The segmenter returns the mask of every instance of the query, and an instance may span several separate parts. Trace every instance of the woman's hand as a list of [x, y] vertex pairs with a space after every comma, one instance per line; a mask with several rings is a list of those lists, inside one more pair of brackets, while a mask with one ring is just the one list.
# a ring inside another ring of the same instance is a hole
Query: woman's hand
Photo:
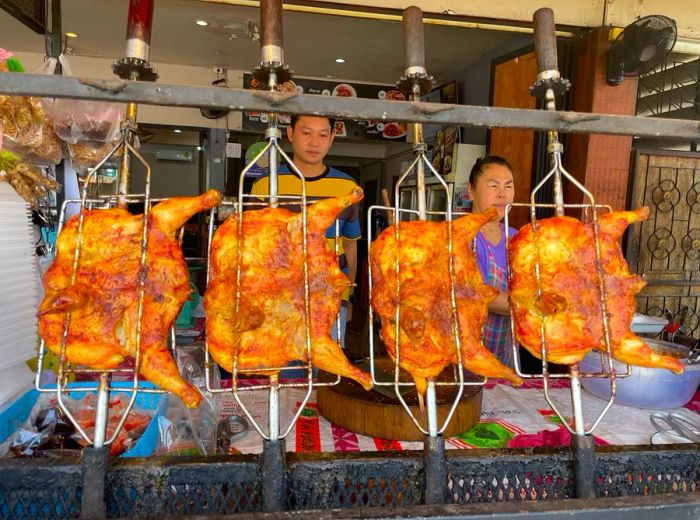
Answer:
[[510, 315], [510, 308], [508, 300], [508, 296], [506, 292], [499, 292], [498, 297], [489, 304], [488, 309], [490, 313], [502, 315]]

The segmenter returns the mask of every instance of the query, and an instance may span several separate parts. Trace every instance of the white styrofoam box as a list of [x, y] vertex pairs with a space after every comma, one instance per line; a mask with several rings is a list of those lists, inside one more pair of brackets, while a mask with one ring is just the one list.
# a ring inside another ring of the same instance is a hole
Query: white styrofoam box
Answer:
[[0, 402], [12, 397], [18, 391], [24, 391], [27, 382], [31, 382], [31, 373], [23, 363], [36, 355], [38, 338], [37, 319], [36, 315], [39, 281], [30, 212], [28, 205], [18, 196], [10, 185], [0, 181], [0, 372], [4, 381], [0, 388]]

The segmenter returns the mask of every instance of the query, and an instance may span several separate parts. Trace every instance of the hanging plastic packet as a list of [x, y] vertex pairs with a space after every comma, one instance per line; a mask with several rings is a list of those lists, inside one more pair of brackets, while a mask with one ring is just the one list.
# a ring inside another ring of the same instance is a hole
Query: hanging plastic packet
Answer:
[[[117, 105], [105, 102], [64, 99], [43, 99], [43, 105], [53, 124], [53, 128], [59, 138], [69, 144], [83, 143], [98, 148], [114, 140], [119, 132], [122, 113]], [[55, 58], [48, 58], [38, 73], [53, 74], [60, 63], [63, 76], [73, 76], [72, 70], [66, 56], [62, 54]]]
[[[67, 145], [69, 157], [73, 168], [77, 173], [82, 174], [88, 170], [93, 168], [102, 161], [113, 148], [118, 144], [118, 140], [116, 140], [97, 147], [90, 143], [85, 143], [81, 142]], [[121, 156], [123, 150], [119, 149], [112, 157], [117, 158]]]
[[[0, 122], [3, 128], [3, 147], [11, 150], [29, 146], [35, 146], [41, 144], [42, 132], [42, 125], [44, 118], [44, 112], [39, 99], [26, 96], [16, 96], [0, 95]], [[0, 72], [23, 73], [24, 69], [19, 61], [8, 51], [0, 48]]]

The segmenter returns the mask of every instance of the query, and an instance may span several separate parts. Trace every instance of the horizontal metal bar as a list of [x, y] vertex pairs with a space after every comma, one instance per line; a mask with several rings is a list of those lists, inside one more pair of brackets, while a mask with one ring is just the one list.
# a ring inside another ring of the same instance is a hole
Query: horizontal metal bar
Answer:
[[29, 95], [41, 97], [75, 98], [119, 102], [134, 102], [139, 104], [265, 112], [282, 112], [292, 114], [312, 114], [351, 119], [370, 119], [484, 127], [499, 127], [553, 130], [568, 133], [597, 133], [651, 137], [700, 139], [700, 121], [570, 112], [397, 101], [273, 92], [199, 86], [161, 84], [146, 82], [129, 82], [121, 80], [102, 80], [30, 74], [0, 73], [0, 93], [12, 95]]

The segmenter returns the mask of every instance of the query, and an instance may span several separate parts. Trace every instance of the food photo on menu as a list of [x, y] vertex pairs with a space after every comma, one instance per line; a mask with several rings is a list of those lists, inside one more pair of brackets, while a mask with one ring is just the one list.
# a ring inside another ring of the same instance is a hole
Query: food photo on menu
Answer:
[[[292, 94], [308, 94], [352, 98], [379, 99], [397, 101], [407, 101], [406, 95], [392, 87], [384, 85], [353, 83], [297, 77], [276, 86], [276, 91]], [[408, 125], [400, 122], [387, 122], [380, 120], [354, 120], [346, 119], [336, 121], [334, 129], [337, 138], [350, 139], [390, 140], [395, 141], [405, 140], [408, 132]], [[242, 130], [257, 133], [265, 132], [268, 114], [256, 112], [244, 112]], [[263, 90], [267, 88], [250, 74], [244, 74], [243, 84], [245, 88]], [[279, 128], [284, 128], [290, 124], [292, 117], [288, 114], [279, 114]]]

